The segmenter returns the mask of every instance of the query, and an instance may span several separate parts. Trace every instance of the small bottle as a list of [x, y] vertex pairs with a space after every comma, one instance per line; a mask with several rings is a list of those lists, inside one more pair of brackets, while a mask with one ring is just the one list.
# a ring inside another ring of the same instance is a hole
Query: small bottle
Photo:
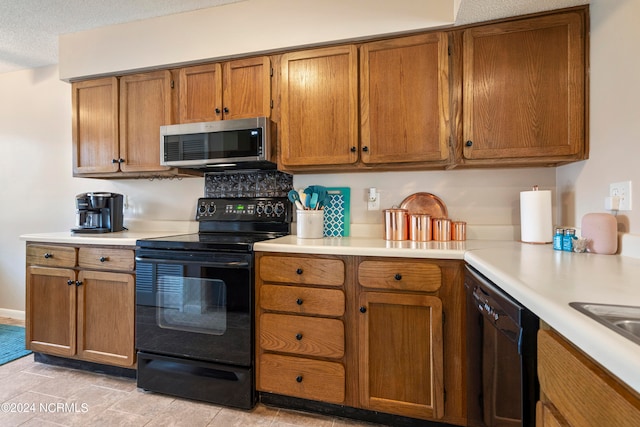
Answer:
[[575, 234], [576, 230], [574, 229], [565, 229], [563, 238], [562, 249], [563, 251], [567, 251], [572, 252], [573, 250], [573, 242], [576, 238]]
[[561, 250], [563, 249], [563, 245], [564, 229], [562, 228], [556, 228], [555, 230], [555, 234], [553, 238], [553, 249], [556, 250]]

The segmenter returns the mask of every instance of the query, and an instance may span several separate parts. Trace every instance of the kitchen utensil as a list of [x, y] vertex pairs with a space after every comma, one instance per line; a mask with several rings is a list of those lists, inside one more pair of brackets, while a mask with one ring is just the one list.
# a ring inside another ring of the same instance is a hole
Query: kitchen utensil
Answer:
[[447, 208], [442, 200], [433, 194], [425, 192], [419, 192], [408, 196], [400, 203], [400, 208], [407, 210], [409, 214], [427, 214], [434, 218], [446, 218], [448, 214]]
[[466, 240], [466, 222], [462, 221], [453, 221], [451, 224], [451, 240], [458, 241], [462, 241]]
[[385, 240], [393, 240], [398, 241], [403, 240], [407, 240], [408, 236], [408, 230], [409, 226], [408, 221], [408, 211], [405, 209], [393, 208], [384, 210], [385, 226]]
[[434, 218], [432, 221], [432, 226], [433, 240], [438, 241], [451, 241], [451, 220], [446, 218]]
[[415, 241], [430, 241], [432, 237], [431, 219], [430, 215], [424, 214], [410, 214], [409, 216], [410, 220], [409, 235], [410, 240]]
[[300, 201], [303, 206], [304, 207], [308, 206], [306, 202], [307, 202], [307, 195], [302, 188], [297, 190], [299, 197]]
[[324, 210], [319, 210], [308, 209], [297, 211], [297, 238], [323, 238], [324, 218]]
[[318, 207], [318, 194], [314, 192], [313, 194], [312, 192], [310, 203], [309, 205], [310, 209], [316, 210]]
[[290, 190], [288, 193], [288, 198], [291, 202], [295, 204], [298, 210], [304, 210], [304, 207], [301, 202], [300, 199], [298, 192], [295, 190]]

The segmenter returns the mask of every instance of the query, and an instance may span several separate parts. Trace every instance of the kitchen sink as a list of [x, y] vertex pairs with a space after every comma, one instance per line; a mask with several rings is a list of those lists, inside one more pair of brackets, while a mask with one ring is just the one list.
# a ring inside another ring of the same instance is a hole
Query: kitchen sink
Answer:
[[583, 313], [616, 332], [640, 345], [640, 306], [633, 306], [572, 302], [568, 304], [575, 309]]

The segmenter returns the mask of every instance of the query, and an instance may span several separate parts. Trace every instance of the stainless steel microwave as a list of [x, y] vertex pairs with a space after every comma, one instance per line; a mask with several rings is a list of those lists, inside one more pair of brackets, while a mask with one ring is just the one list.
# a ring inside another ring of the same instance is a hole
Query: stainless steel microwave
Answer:
[[208, 171], [231, 169], [272, 169], [276, 167], [275, 151], [271, 146], [271, 134], [273, 125], [269, 119], [264, 117], [160, 126], [160, 164], [175, 167], [201, 169]]

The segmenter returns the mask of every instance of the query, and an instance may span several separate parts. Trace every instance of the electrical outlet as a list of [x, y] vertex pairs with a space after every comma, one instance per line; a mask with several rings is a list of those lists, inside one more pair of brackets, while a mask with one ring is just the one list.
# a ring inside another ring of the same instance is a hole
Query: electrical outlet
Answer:
[[619, 203], [618, 210], [623, 211], [632, 211], [632, 185], [631, 181], [623, 181], [625, 182], [611, 183], [610, 186], [609, 197], [619, 197]]

